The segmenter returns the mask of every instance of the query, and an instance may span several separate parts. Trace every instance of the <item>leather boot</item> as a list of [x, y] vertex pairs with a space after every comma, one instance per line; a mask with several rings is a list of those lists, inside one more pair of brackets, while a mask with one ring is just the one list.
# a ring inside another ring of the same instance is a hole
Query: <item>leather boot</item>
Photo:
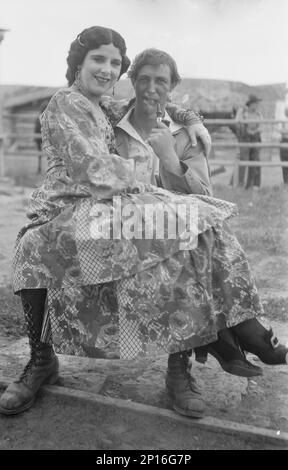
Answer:
[[231, 329], [225, 329], [218, 331], [218, 340], [207, 345], [195, 348], [195, 357], [198, 362], [203, 363], [207, 361], [208, 352], [217, 359], [223, 370], [230, 374], [249, 378], [263, 375], [263, 372], [261, 368], [253, 364], [246, 359], [245, 355], [240, 346]]
[[191, 365], [189, 359], [188, 352], [183, 352], [169, 355], [168, 362], [168, 367], [166, 377], [166, 390], [172, 402], [172, 406], [179, 414], [195, 418], [202, 418], [205, 409], [205, 405], [201, 397], [201, 393], [196, 384], [196, 380], [190, 374]]
[[237, 338], [242, 349], [256, 355], [264, 363], [270, 365], [279, 365], [288, 364], [288, 347], [281, 344], [275, 336], [272, 329], [268, 330], [255, 318], [243, 322], [231, 328]]
[[11, 415], [20, 413], [30, 408], [35, 400], [39, 388], [44, 384], [52, 384], [56, 382], [58, 378], [59, 364], [58, 359], [54, 352], [52, 345], [40, 341], [46, 296], [47, 292], [46, 289], [35, 289], [31, 290], [24, 290], [20, 293], [25, 316], [27, 323], [27, 329], [31, 353], [30, 359], [19, 379], [9, 385], [3, 394], [0, 399], [0, 413]]

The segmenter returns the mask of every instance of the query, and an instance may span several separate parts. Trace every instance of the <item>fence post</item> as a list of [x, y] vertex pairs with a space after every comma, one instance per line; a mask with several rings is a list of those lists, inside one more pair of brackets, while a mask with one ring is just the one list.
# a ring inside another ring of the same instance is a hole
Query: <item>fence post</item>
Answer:
[[239, 163], [238, 156], [236, 156], [234, 164], [233, 181], [233, 187], [238, 187], [239, 183]]
[[0, 135], [0, 178], [4, 177], [5, 175], [5, 170], [4, 153], [4, 140], [3, 136]]
[[[3, 108], [4, 94], [1, 85], [0, 86], [0, 176], [1, 178], [5, 176], [4, 173], [5, 173], [4, 162], [4, 137], [3, 118]], [[0, 41], [1, 43], [1, 38]]]

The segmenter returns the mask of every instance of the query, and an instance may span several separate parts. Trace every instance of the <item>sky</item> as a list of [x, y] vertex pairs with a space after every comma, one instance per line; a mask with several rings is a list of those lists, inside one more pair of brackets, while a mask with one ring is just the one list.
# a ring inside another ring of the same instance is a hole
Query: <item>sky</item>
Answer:
[[288, 82], [288, 0], [0, 0], [0, 28], [10, 29], [0, 46], [0, 84], [10, 84], [56, 86], [66, 85], [66, 59], [70, 44], [84, 28], [96, 25], [111, 27], [121, 33], [126, 40], [128, 56], [133, 59], [137, 53], [148, 47], [155, 47], [164, 50], [172, 55], [177, 62], [181, 77], [225, 79], [244, 82], [250, 85]]

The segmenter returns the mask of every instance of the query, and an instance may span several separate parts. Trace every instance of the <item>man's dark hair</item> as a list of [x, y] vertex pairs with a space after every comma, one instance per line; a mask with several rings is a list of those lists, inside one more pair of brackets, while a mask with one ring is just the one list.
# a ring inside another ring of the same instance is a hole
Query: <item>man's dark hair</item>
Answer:
[[171, 73], [171, 78], [172, 86], [175, 87], [181, 80], [177, 67], [175, 60], [167, 53], [163, 51], [154, 48], [150, 48], [145, 50], [137, 55], [132, 63], [130, 68], [128, 72], [128, 75], [132, 82], [135, 82], [141, 68], [146, 65], [150, 65], [154, 66], [161, 65], [168, 65], [170, 69]]

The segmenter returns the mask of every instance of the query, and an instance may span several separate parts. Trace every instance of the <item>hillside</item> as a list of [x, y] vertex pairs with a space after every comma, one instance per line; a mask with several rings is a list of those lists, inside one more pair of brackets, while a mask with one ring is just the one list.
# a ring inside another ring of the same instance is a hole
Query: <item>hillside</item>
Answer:
[[[274, 117], [275, 107], [276, 101], [285, 101], [286, 87], [286, 83], [256, 86], [251, 86], [244, 83], [231, 81], [210, 79], [202, 79], [184, 78], [172, 93], [172, 100], [187, 107], [208, 112], [219, 111], [230, 111], [235, 107], [237, 108], [245, 103], [249, 94], [253, 93], [262, 99], [262, 106], [265, 117]], [[12, 107], [39, 100], [45, 95], [46, 98], [54, 93], [58, 89], [54, 87], [18, 86], [16, 85], [2, 85], [0, 87], [3, 93], [6, 107]], [[132, 98], [134, 93], [130, 80], [127, 78], [119, 81], [115, 87], [115, 99]]]
[[[285, 99], [286, 83], [256, 86], [250, 86], [244, 83], [231, 81], [208, 79], [197, 79], [185, 78], [176, 88], [173, 92], [172, 97], [173, 101], [205, 111], [231, 111], [232, 107], [237, 107], [244, 104], [249, 94], [253, 93], [261, 98], [268, 104], [276, 101]], [[118, 98], [133, 97], [133, 89], [129, 79], [125, 79], [119, 81], [115, 88], [115, 96]]]

